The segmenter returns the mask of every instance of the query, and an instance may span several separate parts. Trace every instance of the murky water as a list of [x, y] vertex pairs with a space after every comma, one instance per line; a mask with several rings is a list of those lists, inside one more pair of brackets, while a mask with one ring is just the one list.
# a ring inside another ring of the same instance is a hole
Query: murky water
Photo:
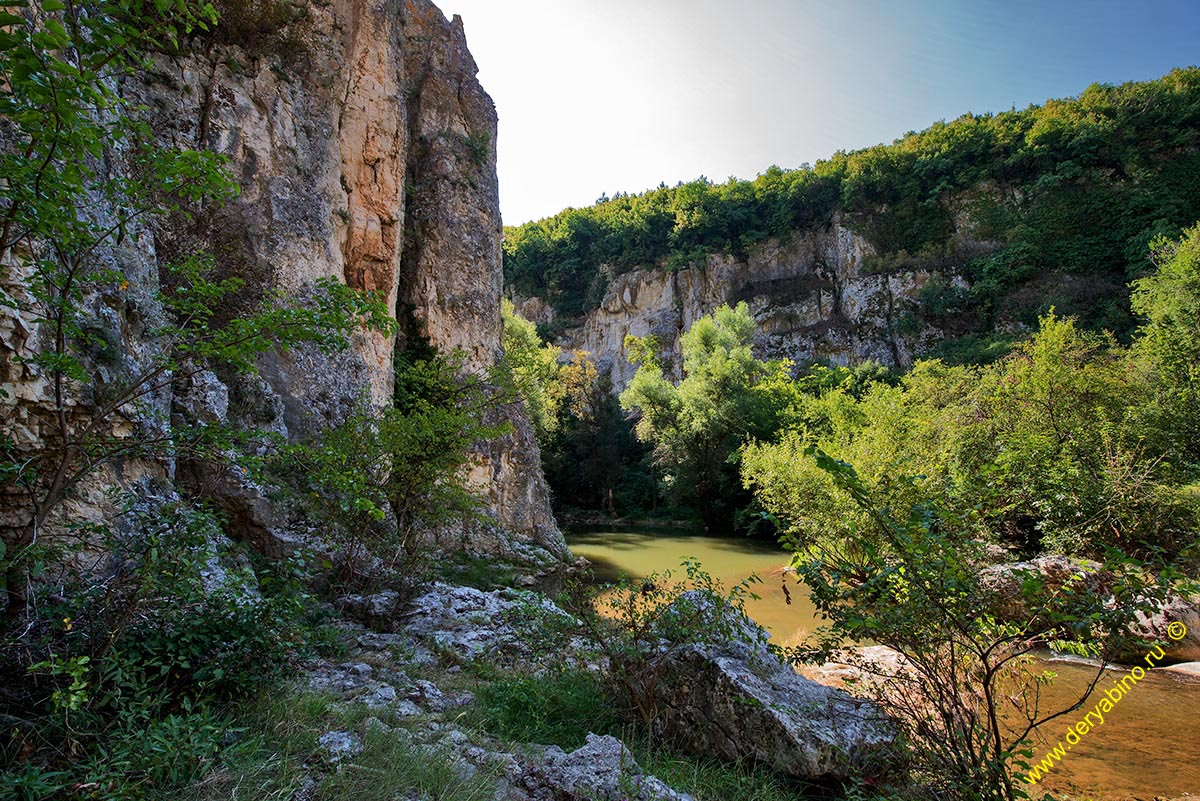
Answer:
[[723, 538], [670, 532], [595, 531], [570, 535], [566, 541], [573, 552], [590, 560], [600, 581], [614, 580], [622, 572], [635, 579], [669, 570], [682, 576], [681, 561], [689, 557], [697, 558], [706, 571], [728, 588], [756, 573], [764, 581], [750, 588], [761, 598], [747, 602], [747, 613], [768, 630], [777, 642], [791, 644], [801, 642], [818, 623], [816, 611], [803, 590], [797, 587], [793, 576], [787, 583], [792, 602], [789, 606], [783, 590], [782, 568], [789, 563], [790, 554], [769, 543], [741, 538]]
[[[1200, 723], [1200, 678], [1153, 670], [1105, 718], [1105, 723], [1086, 735], [1038, 786], [1040, 792], [1070, 793], [1072, 798], [1111, 801], [1127, 799], [1177, 798], [1193, 793], [1200, 799], [1200, 738], [1195, 734]], [[628, 531], [591, 531], [566, 537], [573, 552], [590, 560], [600, 580], [614, 579], [621, 571], [636, 579], [665, 569], [678, 570], [682, 558], [693, 557], [728, 588], [755, 572], [764, 580], [753, 589], [761, 598], [746, 605], [750, 615], [769, 630], [774, 640], [784, 644], [796, 644], [821, 622], [803, 589], [788, 581], [792, 604], [787, 603], [782, 588], [781, 568], [788, 563], [789, 554], [769, 544], [740, 538], [724, 538], [668, 532]], [[1046, 694], [1046, 702], [1057, 702], [1086, 686], [1093, 673], [1084, 665], [1056, 661], [1047, 663], [1059, 676]], [[1048, 724], [1042, 733], [1045, 739], [1035, 746], [1037, 761], [1065, 735], [1067, 726], [1080, 719], [1090, 706]], [[1100, 682], [1101, 691], [1112, 683], [1107, 679]]]

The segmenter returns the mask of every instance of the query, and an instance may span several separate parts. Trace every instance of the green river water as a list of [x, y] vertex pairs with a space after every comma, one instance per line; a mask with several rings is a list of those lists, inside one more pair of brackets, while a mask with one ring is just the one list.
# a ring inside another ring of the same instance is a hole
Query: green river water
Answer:
[[[1073, 798], [1106, 801], [1200, 796], [1200, 738], [1195, 734], [1200, 721], [1200, 680], [1173, 672], [1154, 670], [1105, 718], [1105, 724], [1087, 735], [1040, 785], [1039, 789], [1071, 793]], [[772, 639], [783, 644], [796, 644], [821, 623], [803, 588], [788, 582], [792, 604], [788, 604], [781, 586], [789, 554], [769, 544], [740, 538], [728, 538], [660, 531], [596, 531], [569, 534], [566, 541], [574, 553], [591, 561], [598, 580], [611, 580], [621, 573], [637, 578], [668, 569], [677, 570], [683, 557], [695, 557], [709, 573], [728, 587], [755, 573], [764, 581], [753, 588], [761, 599], [747, 603], [747, 612], [771, 632]], [[1091, 674], [1085, 665], [1054, 661], [1048, 665], [1059, 675], [1046, 699], [1051, 702], [1085, 686]], [[1064, 735], [1067, 726], [1083, 716], [1080, 711], [1048, 724], [1043, 734], [1048, 742], [1037, 745], [1035, 762]], [[1100, 689], [1109, 685], [1102, 679]]]

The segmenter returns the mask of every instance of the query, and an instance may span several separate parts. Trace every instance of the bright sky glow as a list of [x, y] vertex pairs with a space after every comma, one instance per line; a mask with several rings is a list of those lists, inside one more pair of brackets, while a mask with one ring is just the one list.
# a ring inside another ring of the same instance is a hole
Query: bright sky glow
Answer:
[[752, 178], [773, 163], [787, 169], [844, 151], [884, 142], [966, 112], [992, 112], [1077, 94], [1094, 82], [1112, 83], [1157, 78], [1174, 67], [1200, 63], [1200, 2], [1193, 0], [1092, 1], [1072, 0], [837, 0], [435, 0], [447, 15], [461, 14], [482, 83], [497, 105], [500, 195], [505, 224], [516, 224], [594, 202], [602, 193], [635, 192], [704, 175], [711, 179]]

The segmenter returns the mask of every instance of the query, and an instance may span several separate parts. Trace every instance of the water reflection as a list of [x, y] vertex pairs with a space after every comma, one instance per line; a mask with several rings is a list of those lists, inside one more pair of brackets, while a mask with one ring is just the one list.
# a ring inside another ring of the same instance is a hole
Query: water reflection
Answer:
[[687, 557], [695, 560], [727, 589], [755, 574], [763, 583], [753, 584], [752, 591], [760, 597], [747, 602], [747, 612], [770, 632], [776, 641], [786, 644], [798, 644], [814, 627], [816, 614], [803, 589], [789, 576], [788, 583], [792, 604], [788, 604], [782, 585], [784, 578], [782, 571], [791, 557], [788, 552], [768, 542], [741, 537], [717, 537], [671, 529], [657, 531], [594, 529], [568, 535], [567, 541], [573, 552], [590, 560], [598, 582], [614, 581], [621, 573], [636, 579], [667, 570], [679, 575], [681, 561]]

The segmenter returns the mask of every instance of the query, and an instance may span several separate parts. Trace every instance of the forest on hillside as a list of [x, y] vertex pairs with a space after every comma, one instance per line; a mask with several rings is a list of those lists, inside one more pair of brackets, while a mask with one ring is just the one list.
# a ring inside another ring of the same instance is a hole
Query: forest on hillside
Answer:
[[1051, 304], [1089, 329], [1108, 329], [1124, 337], [1133, 330], [1126, 283], [1149, 270], [1148, 244], [1159, 235], [1174, 235], [1200, 217], [1200, 68], [1176, 69], [1159, 80], [1092, 86], [1077, 97], [995, 114], [967, 114], [879, 146], [848, 152], [789, 171], [773, 166], [752, 180], [711, 181], [706, 178], [636, 194], [624, 194], [504, 230], [505, 281], [512, 292], [546, 298], [565, 321], [597, 306], [613, 276], [638, 268], [676, 269], [712, 253], [747, 254], [757, 243], [842, 220], [869, 241], [878, 253], [867, 268], [878, 272], [919, 266], [962, 274], [970, 289], [937, 284], [922, 299], [925, 314], [962, 319], [965, 330], [986, 333], [1000, 312], [1033, 326]]

